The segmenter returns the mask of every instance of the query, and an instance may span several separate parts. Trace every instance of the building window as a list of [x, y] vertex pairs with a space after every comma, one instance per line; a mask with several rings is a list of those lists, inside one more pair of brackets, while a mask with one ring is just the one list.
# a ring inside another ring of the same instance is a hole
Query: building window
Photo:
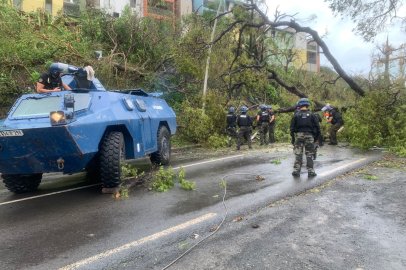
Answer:
[[130, 7], [134, 8], [135, 6], [136, 8], [136, 0], [130, 0]]
[[120, 14], [116, 12], [113, 12], [113, 17], [115, 18], [119, 18]]
[[45, 3], [45, 10], [51, 14], [52, 14], [52, 0], [46, 0]]
[[317, 64], [317, 54], [314, 52], [312, 52], [308, 51], [307, 54], [307, 63], [312, 64]]
[[151, 14], [159, 16], [163, 16], [168, 18], [172, 18], [174, 14], [174, 1], [156, 0], [148, 0], [148, 14]]
[[313, 45], [307, 45], [307, 49], [310, 50], [316, 51], [317, 49], [317, 47]]
[[217, 5], [216, 4], [215, 5], [216, 0], [203, 0], [203, 7], [214, 10], [217, 10], [218, 6], [217, 6], [219, 3], [221, 2], [217, 1]]

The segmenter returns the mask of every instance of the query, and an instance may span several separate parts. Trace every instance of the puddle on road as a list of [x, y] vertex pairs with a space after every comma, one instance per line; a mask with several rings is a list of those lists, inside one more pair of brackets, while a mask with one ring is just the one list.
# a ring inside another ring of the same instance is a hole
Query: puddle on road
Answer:
[[[194, 193], [185, 193], [185, 196], [174, 205], [169, 211], [170, 215], [180, 215], [185, 214], [199, 210], [204, 208], [209, 207], [221, 202], [223, 197], [224, 191], [223, 185], [217, 184], [210, 184], [212, 185], [210, 189], [199, 192], [198, 194]], [[253, 193], [261, 189], [267, 188], [267, 187], [279, 184], [282, 181], [275, 181], [264, 179], [266, 180], [260, 181], [254, 180], [253, 177], [241, 176], [236, 176], [234, 179], [230, 177], [231, 178], [226, 179], [227, 185], [226, 204], [229, 199], [240, 196]], [[266, 176], [270, 179], [271, 176]]]

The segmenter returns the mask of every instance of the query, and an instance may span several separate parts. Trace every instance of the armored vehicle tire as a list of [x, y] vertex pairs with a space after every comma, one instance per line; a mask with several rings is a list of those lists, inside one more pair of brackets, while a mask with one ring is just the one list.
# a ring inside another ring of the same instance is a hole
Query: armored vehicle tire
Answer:
[[23, 175], [16, 174], [12, 175], [2, 175], [3, 181], [8, 190], [14, 193], [20, 193], [29, 192], [34, 190], [37, 189], [41, 182], [42, 178], [42, 172], [41, 174]]
[[164, 126], [160, 126], [158, 130], [158, 136], [157, 140], [158, 146], [158, 150], [150, 155], [150, 159], [153, 164], [160, 165], [165, 165], [169, 164], [171, 152], [171, 140], [170, 135], [168, 129]]
[[103, 138], [100, 150], [100, 180], [103, 188], [113, 188], [118, 186], [121, 182], [121, 178], [122, 166], [125, 159], [125, 146], [124, 137], [121, 132], [110, 132]]

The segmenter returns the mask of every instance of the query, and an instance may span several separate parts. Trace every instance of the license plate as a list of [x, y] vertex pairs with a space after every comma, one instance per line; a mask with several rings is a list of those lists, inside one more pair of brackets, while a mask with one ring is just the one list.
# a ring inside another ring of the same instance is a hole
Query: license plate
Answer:
[[22, 130], [11, 130], [9, 131], [0, 131], [0, 137], [19, 136], [24, 136], [24, 132], [23, 134]]

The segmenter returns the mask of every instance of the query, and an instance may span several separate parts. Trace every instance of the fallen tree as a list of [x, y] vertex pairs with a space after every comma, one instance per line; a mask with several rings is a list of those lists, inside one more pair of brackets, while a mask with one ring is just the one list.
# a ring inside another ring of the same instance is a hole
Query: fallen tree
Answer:
[[[312, 41], [317, 43], [326, 57], [333, 66], [338, 75], [337, 81], [340, 77], [347, 83], [354, 92], [361, 96], [365, 96], [365, 92], [342, 68], [318, 33], [318, 32], [309, 27], [304, 27], [295, 21], [293, 17], [282, 14], [276, 10], [275, 14], [275, 18], [272, 22], [261, 9], [255, 4], [238, 4], [230, 13], [237, 14], [224, 30], [219, 33], [211, 44], [201, 40], [196, 43], [204, 45], [199, 50], [220, 42], [229, 33], [234, 32], [238, 32], [238, 43], [234, 59], [230, 65], [228, 73], [222, 75], [222, 78], [229, 92], [236, 89], [247, 83], [240, 80], [233, 82], [231, 77], [250, 69], [263, 74], [271, 81], [275, 81], [286, 90], [300, 98], [309, 98], [308, 94], [303, 91], [294, 85], [290, 85], [281, 78], [273, 67], [268, 64], [266, 54], [270, 55], [274, 54], [262, 44], [267, 33], [276, 29], [288, 28], [293, 29], [296, 33], [303, 32], [309, 35]], [[247, 36], [252, 35], [253, 28], [256, 32], [253, 38], [259, 41], [254, 46], [250, 45], [247, 50], [242, 41], [245, 32], [248, 32]], [[234, 67], [238, 59], [245, 53], [253, 60], [253, 64], [249, 65], [241, 65]], [[325, 103], [312, 99], [315, 105], [314, 110], [319, 110], [326, 105]], [[277, 109], [281, 113], [294, 111], [294, 107]], [[241, 10], [244, 12], [251, 12], [251, 19], [248, 19], [249, 16], [245, 16], [238, 15]], [[212, 20], [225, 16], [222, 14]], [[282, 20], [291, 17], [290, 21]], [[227, 83], [225, 77], [229, 78]], [[260, 51], [256, 48], [262, 48]], [[325, 82], [329, 84], [334, 82]]]

